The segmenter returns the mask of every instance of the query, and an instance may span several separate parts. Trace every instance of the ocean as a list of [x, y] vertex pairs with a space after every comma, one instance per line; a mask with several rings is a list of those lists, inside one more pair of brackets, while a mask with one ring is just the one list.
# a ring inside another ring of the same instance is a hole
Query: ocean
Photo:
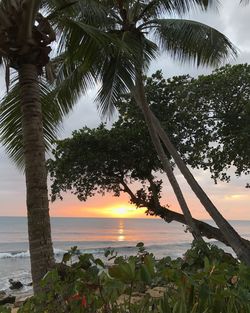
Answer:
[[[57, 261], [60, 261], [64, 253], [72, 247], [77, 246], [80, 251], [84, 253], [93, 253], [95, 256], [102, 257], [106, 248], [113, 248], [117, 251], [118, 255], [128, 255], [135, 254], [137, 250], [135, 246], [139, 242], [143, 242], [149, 252], [153, 252], [157, 258], [168, 256], [174, 258], [182, 256], [185, 251], [190, 247], [192, 240], [190, 233], [185, 232], [185, 227], [177, 222], [173, 222], [169, 224], [160, 219], [136, 219], [114, 218], [51, 218], [52, 235], [55, 253]], [[9, 285], [9, 279], [19, 280], [26, 284], [31, 281], [29, 255], [28, 246], [27, 221], [26, 217], [0, 217], [0, 290], [4, 290], [8, 291]], [[231, 221], [232, 226], [245, 238], [250, 240], [250, 221]], [[214, 242], [218, 245], [223, 248], [228, 252], [232, 252], [229, 248], [217, 242]], [[26, 286], [23, 290], [28, 291], [31, 287]]]

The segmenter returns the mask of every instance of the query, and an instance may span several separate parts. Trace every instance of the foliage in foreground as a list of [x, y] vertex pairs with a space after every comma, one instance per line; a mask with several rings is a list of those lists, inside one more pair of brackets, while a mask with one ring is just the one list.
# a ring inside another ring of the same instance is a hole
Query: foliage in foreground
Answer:
[[250, 269], [240, 263], [230, 255], [215, 246], [195, 243], [190, 250], [186, 252], [183, 259], [172, 260], [168, 257], [158, 260], [151, 254], [147, 253], [143, 244], [139, 242], [137, 255], [125, 258], [117, 255], [112, 251], [107, 251], [105, 255], [107, 262], [95, 258], [90, 254], [77, 255], [77, 251], [74, 247], [69, 253], [65, 254], [62, 263], [55, 269], [46, 275], [42, 282], [42, 286], [45, 291], [27, 301], [18, 313], [50, 313], [72, 312], [77, 313], [84, 312], [88, 313], [101, 312], [123, 313], [127, 312], [136, 313], [142, 312], [173, 313], [250, 313]]

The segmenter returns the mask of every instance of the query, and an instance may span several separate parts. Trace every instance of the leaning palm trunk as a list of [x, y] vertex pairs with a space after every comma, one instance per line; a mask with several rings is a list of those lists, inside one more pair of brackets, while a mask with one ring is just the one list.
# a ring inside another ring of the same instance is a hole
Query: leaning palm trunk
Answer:
[[221, 231], [223, 235], [234, 251], [240, 260], [250, 265], [250, 250], [248, 245], [246, 245], [243, 239], [227, 221], [220, 213], [204, 191], [195, 179], [171, 142], [167, 134], [163, 129], [159, 121], [152, 112], [152, 111], [148, 108], [152, 122], [158, 134], [168, 151], [172, 156], [178, 167], [192, 189], [206, 210], [213, 219]]
[[194, 238], [198, 240], [202, 240], [202, 237], [192, 218], [190, 211], [177, 181], [174, 174], [170, 163], [163, 149], [162, 145], [154, 127], [151, 116], [149, 107], [146, 100], [145, 91], [142, 75], [138, 74], [136, 83], [135, 92], [135, 99], [137, 104], [140, 108], [144, 116], [150, 135], [151, 139], [153, 143], [159, 158], [161, 160], [164, 170], [168, 177], [170, 183], [173, 189], [180, 206], [183, 212], [186, 222], [189, 227], [192, 234]]
[[48, 200], [47, 181], [47, 173], [45, 159], [45, 147], [43, 134], [42, 115], [40, 99], [40, 91], [38, 79], [37, 67], [32, 64], [22, 64], [19, 70], [19, 78], [21, 94], [22, 131], [23, 135], [23, 139], [27, 196], [29, 244], [31, 257], [31, 270], [34, 289], [36, 293], [39, 289], [39, 282], [46, 273], [52, 266], [54, 262], [50, 225]]

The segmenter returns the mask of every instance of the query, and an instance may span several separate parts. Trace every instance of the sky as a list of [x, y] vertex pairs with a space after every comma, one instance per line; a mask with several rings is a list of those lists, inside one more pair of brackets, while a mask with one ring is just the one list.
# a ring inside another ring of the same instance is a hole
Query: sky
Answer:
[[[230, 60], [230, 63], [246, 63], [250, 62], [250, 38], [249, 34], [250, 24], [250, 6], [239, 6], [239, 0], [224, 0], [218, 12], [214, 10], [204, 13], [196, 11], [189, 14], [188, 18], [202, 22], [214, 27], [225, 34], [236, 46], [239, 50], [239, 57], [235, 60]], [[50, 216], [110, 217], [145, 217], [144, 209], [138, 210], [128, 203], [129, 199], [124, 195], [118, 198], [109, 194], [104, 197], [98, 196], [92, 198], [86, 202], [81, 202], [71, 194], [65, 194], [63, 201], [56, 201], [50, 205]], [[220, 211], [227, 219], [243, 219], [250, 220], [250, 189], [243, 188], [248, 180], [247, 177], [233, 178], [230, 183], [219, 183], [215, 185], [210, 177], [210, 173], [196, 170], [192, 171], [195, 177], [204, 189]], [[9, 159], [5, 152], [3, 147], [0, 146], [0, 216], [26, 216], [25, 195], [25, 180], [23, 175]], [[101, 121], [94, 102], [96, 88], [88, 91], [86, 95], [82, 96], [79, 100], [71, 114], [64, 120], [59, 137], [64, 138], [69, 136], [73, 130], [78, 129], [86, 125], [89, 127], [96, 127]], [[211, 72], [212, 68], [196, 68], [189, 64], [180, 64], [170, 58], [165, 54], [161, 54], [151, 65], [149, 70], [149, 74], [161, 68], [166, 78], [176, 75], [187, 74], [194, 76], [201, 74], [207, 74]], [[192, 213], [196, 218], [205, 219], [209, 218], [202, 208], [200, 203], [193, 195], [190, 189], [185, 182], [180, 173], [177, 172], [177, 178], [183, 190]], [[173, 210], [180, 211], [170, 186], [164, 177], [163, 204], [168, 203]], [[0, 96], [4, 93], [5, 88], [3, 73], [0, 77]]]

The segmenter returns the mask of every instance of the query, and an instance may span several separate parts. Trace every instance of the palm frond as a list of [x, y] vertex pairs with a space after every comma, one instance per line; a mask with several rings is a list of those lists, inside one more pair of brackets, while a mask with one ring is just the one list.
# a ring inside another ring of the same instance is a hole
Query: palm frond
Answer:
[[93, 87], [96, 81], [95, 77], [96, 75], [94, 70], [90, 63], [86, 59], [85, 63], [83, 59], [82, 63], [77, 61], [71, 63], [71, 59], [67, 59], [66, 52], [64, 54], [51, 61], [55, 63], [56, 69], [56, 82], [53, 87], [53, 89], [50, 93], [50, 96], [57, 100], [58, 108], [62, 115], [66, 115], [73, 109], [74, 105], [82, 94], [84, 94], [88, 89]]
[[[21, 107], [20, 104], [20, 89], [16, 78], [12, 82], [12, 86], [9, 92], [2, 100], [0, 104], [0, 141], [5, 148], [8, 155], [21, 170], [24, 166], [24, 162], [23, 155], [24, 157], [22, 134]], [[46, 149], [48, 152], [51, 148], [51, 143], [54, 141], [59, 130], [63, 115], [60, 108], [60, 104], [53, 97], [47, 84], [42, 80], [40, 83], [43, 120], [44, 136]]]
[[[59, 52], [65, 51], [65, 46], [69, 52], [75, 53], [77, 46], [77, 52], [82, 51], [87, 52], [88, 48], [85, 46], [94, 43], [99, 46], [105, 45], [109, 46], [110, 42], [110, 39], [106, 33], [97, 27], [80, 21], [75, 21], [71, 19], [66, 18], [64, 21], [64, 28], [63, 33], [60, 39], [59, 48]], [[85, 56], [82, 54], [82, 58]]]
[[97, 96], [97, 101], [99, 101], [99, 109], [102, 115], [110, 116], [114, 111], [115, 104], [120, 96], [122, 94], [126, 93], [134, 88], [134, 81], [137, 69], [146, 69], [151, 61], [155, 56], [158, 50], [157, 46], [151, 41], [141, 34], [132, 32], [117, 32], [117, 36], [121, 36], [120, 40], [122, 44], [119, 45], [119, 41], [113, 48], [113, 51], [108, 53], [104, 49], [99, 56], [100, 60], [96, 65], [97, 78], [100, 80], [102, 85]]
[[40, 5], [40, 9], [46, 12], [46, 18], [50, 20], [50, 21], [54, 21], [52, 20], [60, 15], [58, 14], [65, 14], [69, 16], [70, 15], [74, 13], [74, 6], [79, 3], [79, 0], [42, 0]]
[[237, 51], [234, 45], [230, 41], [230, 40], [221, 33], [213, 28], [199, 22], [181, 19], [159, 19], [152, 22], [155, 28], [154, 31], [161, 48], [168, 51], [172, 57], [182, 62], [186, 61], [193, 62], [198, 65], [209, 65], [216, 66], [230, 57], [234, 57], [237, 55]]
[[[55, 88], [53, 92], [55, 96], [64, 107], [65, 114], [71, 109], [78, 98], [96, 83], [98, 79], [101, 65], [102, 56], [111, 55], [117, 47], [126, 50], [124, 45], [115, 33], [110, 34], [103, 32], [99, 29], [81, 22], [69, 21], [68, 27], [67, 43], [61, 43], [67, 46], [65, 50], [61, 47], [58, 49], [64, 51], [61, 55], [53, 60], [52, 61], [55, 65], [57, 78]], [[75, 47], [79, 47], [76, 50]]]
[[191, 11], [191, 10], [198, 9], [205, 10], [211, 7], [217, 8], [219, 6], [220, 2], [217, 0], [161, 0], [152, 0], [141, 4], [142, 9], [138, 19], [150, 17], [152, 18], [156, 18], [163, 15], [164, 14], [175, 14], [182, 15], [187, 13]]
[[94, 36], [95, 32], [99, 38], [100, 36], [100, 32], [114, 27], [114, 19], [110, 16], [110, 12], [100, 1], [90, 0], [75, 0], [76, 2], [68, 9], [62, 10], [60, 14], [54, 15], [52, 12], [52, 21], [57, 30], [60, 35], [60, 47], [67, 47], [71, 41], [71, 37], [76, 38], [78, 34], [79, 39], [78, 44], [80, 44], [82, 36], [90, 35]]
[[130, 59], [123, 55], [121, 51], [115, 55], [106, 56], [105, 60], [102, 63], [100, 70], [99, 77], [102, 83], [96, 99], [99, 102], [98, 107], [102, 115], [110, 117], [114, 112], [116, 102], [121, 94], [128, 93], [132, 89], [134, 85], [133, 83], [135, 75], [135, 68], [133, 63]]
[[244, 5], [248, 5], [250, 1], [248, 0], [241, 0], [240, 3]]
[[147, 69], [150, 64], [150, 63], [157, 55], [159, 51], [159, 49], [157, 45], [152, 41], [148, 39], [145, 37], [143, 37], [143, 39], [142, 44], [144, 48], [143, 55], [143, 64], [142, 68]]

